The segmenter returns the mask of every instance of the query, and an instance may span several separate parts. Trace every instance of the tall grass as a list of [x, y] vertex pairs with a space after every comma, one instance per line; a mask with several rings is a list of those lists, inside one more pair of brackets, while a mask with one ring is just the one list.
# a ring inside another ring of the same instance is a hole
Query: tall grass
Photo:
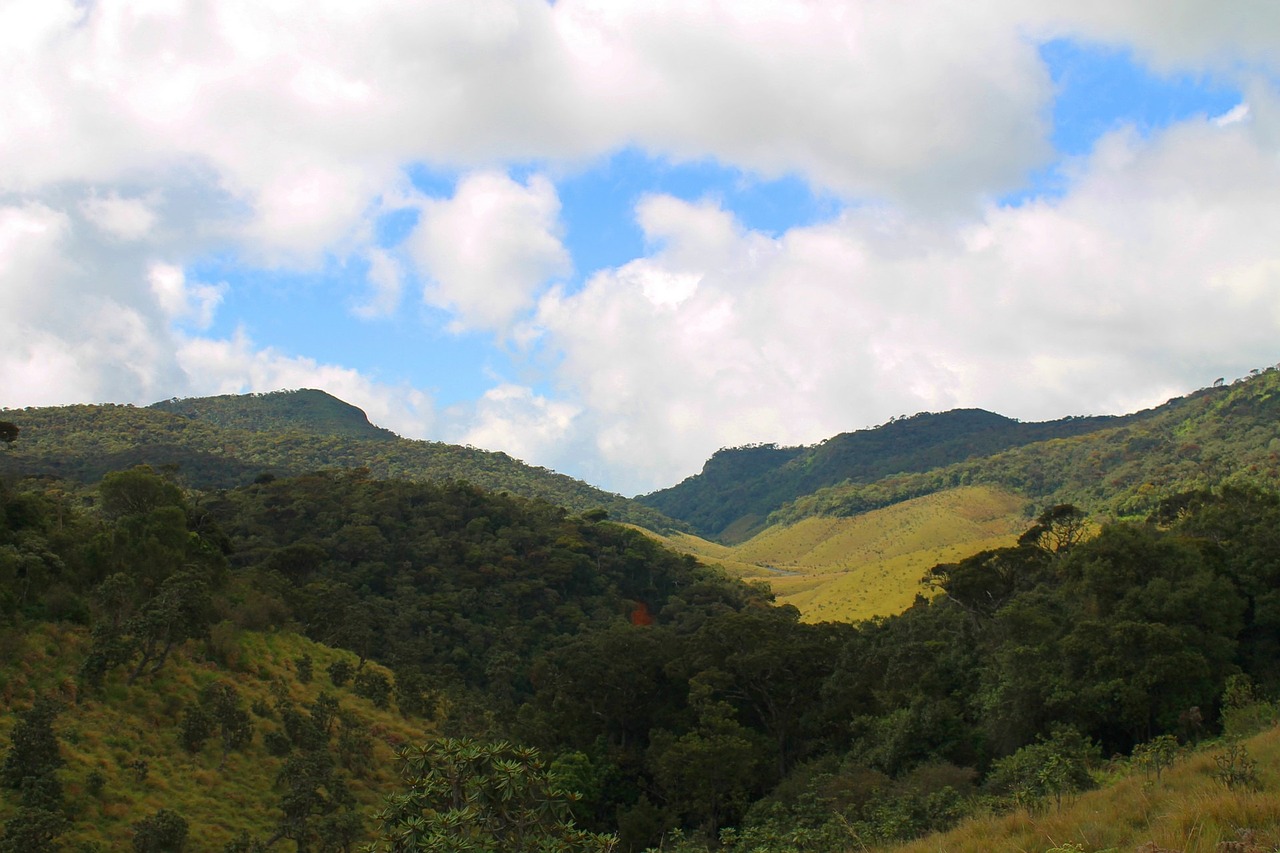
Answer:
[[1058, 811], [1051, 809], [1037, 814], [1022, 812], [971, 818], [954, 830], [890, 848], [877, 848], [879, 853], [985, 853], [1002, 850], [1011, 853], [1040, 853], [1068, 842], [1082, 846], [1085, 851], [1132, 851], [1151, 841], [1162, 848], [1190, 853], [1215, 853], [1222, 842], [1239, 842], [1245, 829], [1255, 831], [1257, 849], [1272, 850], [1280, 840], [1280, 729], [1273, 728], [1243, 742], [1258, 763], [1260, 785], [1258, 790], [1229, 790], [1215, 778], [1215, 758], [1225, 750], [1225, 744], [1212, 744], [1184, 758], [1162, 774], [1159, 780], [1136, 771], [1101, 789], [1081, 795]]
[[[77, 695], [75, 673], [87, 641], [84, 629], [45, 623], [27, 626], [26, 636], [12, 634], [3, 639], [16, 654], [0, 671], [4, 701], [0, 715], [0, 753], [6, 749], [17, 714], [41, 695], [54, 695], [65, 707], [55, 723], [65, 764], [58, 774], [74, 826], [62, 839], [67, 850], [93, 841], [112, 851], [131, 849], [132, 824], [164, 807], [178, 812], [191, 824], [191, 849], [217, 850], [243, 830], [260, 837], [269, 835], [278, 816], [275, 777], [282, 763], [263, 749], [263, 734], [279, 727], [278, 721], [254, 715], [255, 737], [247, 750], [231, 753], [220, 770], [221, 748], [213, 741], [193, 756], [179, 746], [177, 726], [183, 710], [209, 682], [221, 680], [234, 683], [245, 705], [273, 702], [272, 683], [280, 683], [294, 702], [309, 705], [324, 689], [365, 720], [374, 734], [373, 769], [365, 779], [351, 779], [351, 788], [364, 813], [369, 815], [394, 784], [393, 744], [422, 740], [428, 733], [421, 722], [409, 720], [329, 683], [325, 667], [340, 658], [354, 662], [354, 656], [287, 632], [269, 633], [245, 632], [222, 637], [221, 664], [212, 659], [204, 643], [190, 643], [150, 680], [142, 679], [130, 687], [120, 674], [108, 679], [101, 693]], [[305, 655], [312, 657], [315, 674], [310, 684], [299, 682], [294, 661]], [[0, 798], [0, 823], [9, 819], [15, 811], [14, 797]]]
[[807, 621], [854, 621], [903, 612], [923, 590], [919, 580], [933, 565], [962, 559], [981, 550], [1011, 545], [1028, 525], [1025, 500], [1007, 491], [976, 485], [940, 492], [849, 518], [811, 517], [792, 525], [770, 527], [738, 546], [726, 546], [681, 533], [664, 539], [672, 548], [721, 566], [737, 577], [768, 582], [780, 602], [795, 605]]

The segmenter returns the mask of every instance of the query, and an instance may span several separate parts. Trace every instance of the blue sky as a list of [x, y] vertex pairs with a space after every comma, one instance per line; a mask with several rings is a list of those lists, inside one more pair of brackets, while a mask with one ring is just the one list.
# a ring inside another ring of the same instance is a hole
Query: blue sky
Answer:
[[[585, 0], [310, 6], [289, 2], [160, 8], [110, 0], [87, 5], [19, 0], [10, 7], [1, 109], [14, 120], [0, 139], [0, 363], [9, 378], [0, 405], [21, 406], [324, 387], [403, 435], [495, 448], [630, 495], [688, 477], [716, 448], [750, 442], [806, 443], [915, 412], [975, 405], [1026, 419], [1133, 410], [1280, 359], [1276, 83], [1280, 16], [1264, 3], [1244, 3], [1228, 19], [1216, 4], [988, 3], [647, 4]], [[306, 8], [310, 28], [290, 25]]]

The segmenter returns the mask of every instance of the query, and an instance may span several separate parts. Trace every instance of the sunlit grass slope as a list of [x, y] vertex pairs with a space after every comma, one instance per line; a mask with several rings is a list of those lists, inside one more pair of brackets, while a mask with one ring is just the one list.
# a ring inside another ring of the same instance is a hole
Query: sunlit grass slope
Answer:
[[[58, 773], [74, 823], [62, 840], [67, 850], [93, 841], [110, 850], [131, 850], [132, 824], [164, 807], [178, 812], [189, 822], [191, 850], [219, 850], [242, 830], [258, 837], [269, 837], [280, 814], [276, 777], [284, 761], [267, 753], [263, 743], [264, 733], [280, 729], [280, 720], [252, 715], [255, 730], [252, 743], [245, 750], [231, 753], [220, 770], [221, 750], [213, 737], [200, 753], [191, 754], [180, 748], [178, 726], [184, 708], [213, 680], [234, 683], [246, 709], [256, 701], [271, 705], [282, 692], [300, 707], [310, 705], [324, 689], [367, 723], [373, 747], [370, 771], [349, 781], [362, 815], [370, 816], [395, 783], [394, 745], [426, 738], [423, 721], [407, 719], [331, 683], [325, 669], [339, 658], [356, 664], [356, 656], [312, 642], [295, 634], [243, 632], [222, 641], [222, 663], [214, 663], [196, 643], [176, 654], [159, 673], [129, 686], [120, 672], [109, 677], [101, 693], [77, 694], [75, 671], [87, 648], [85, 630], [41, 623], [26, 635], [7, 634], [3, 639], [7, 665], [0, 668], [0, 751], [7, 750], [17, 711], [29, 707], [36, 696], [54, 696], [63, 707], [54, 724], [65, 764]], [[300, 683], [295, 661], [305, 654], [313, 660], [314, 676], [309, 684]], [[0, 822], [8, 821], [15, 809], [12, 796], [0, 799]], [[104, 780], [100, 793], [92, 792], [89, 781], [95, 770]], [[366, 666], [388, 675], [382, 668], [367, 662]]]
[[771, 527], [738, 546], [725, 546], [684, 534], [665, 539], [674, 548], [720, 566], [738, 577], [768, 580], [780, 602], [794, 604], [808, 621], [852, 621], [904, 611], [921, 591], [920, 578], [937, 563], [954, 562], [981, 550], [1012, 544], [1028, 524], [1025, 499], [997, 488], [974, 486], [939, 492], [853, 517], [809, 517], [792, 525]]
[[[1039, 853], [1071, 842], [1089, 853], [1111, 850], [1129, 853], [1153, 842], [1161, 849], [1189, 853], [1270, 850], [1280, 841], [1280, 729], [1273, 728], [1244, 742], [1251, 758], [1256, 761], [1261, 791], [1229, 791], [1213, 777], [1216, 758], [1224, 754], [1225, 746], [1200, 750], [1164, 772], [1158, 781], [1137, 771], [1112, 785], [1082, 795], [1057, 810], [1051, 807], [1038, 814], [1023, 812], [968, 820], [954, 830], [890, 848], [872, 848], [878, 853], [984, 853], [999, 851], [1010, 853]], [[1255, 846], [1218, 846], [1224, 842], [1241, 842], [1242, 829], [1256, 832]]]

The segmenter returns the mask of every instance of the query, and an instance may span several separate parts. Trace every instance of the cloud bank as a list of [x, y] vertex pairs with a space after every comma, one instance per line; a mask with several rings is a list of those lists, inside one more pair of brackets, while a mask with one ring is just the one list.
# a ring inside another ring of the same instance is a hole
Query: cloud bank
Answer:
[[[480, 0], [463, 4], [288, 2], [210, 4], [17, 0], [0, 11], [0, 301], [0, 406], [106, 400], [144, 402], [175, 395], [323, 386], [402, 434], [488, 445], [628, 493], [661, 487], [693, 472], [716, 447], [754, 441], [806, 442], [915, 411], [977, 405], [1028, 419], [1132, 409], [1274, 360], [1280, 312], [1278, 59], [1280, 12], [1273, 4], [1052, 2], [761, 3]], [[242, 281], [201, 281], [194, 267], [213, 251], [261, 268], [300, 271], [357, 258], [368, 272], [351, 286], [352, 323], [373, 323], [426, 306], [449, 333], [484, 335], [524, 369], [495, 377], [469, 401], [438, 408], [429, 392], [255, 340], [226, 314]], [[769, 233], [751, 230], [722, 200], [650, 194], [633, 211], [649, 249], [610, 269], [577, 269], [565, 237], [558, 180], [627, 147], [670, 162], [718, 162], [755, 181], [792, 175], [840, 201], [832, 219]], [[1210, 75], [1242, 90], [1246, 101], [1226, 116], [1198, 116], [1146, 136], [1123, 126], [1099, 140], [1088, 156], [1064, 163], [1049, 144], [1054, 86], [1038, 46], [1057, 37], [1114, 45], [1162, 74]], [[1065, 176], [1061, 193], [1000, 203], [1036, 170], [1056, 164]], [[400, 244], [378, 240], [378, 222], [397, 209], [417, 216]], [[419, 166], [457, 175], [451, 192], [427, 193], [409, 179]]]

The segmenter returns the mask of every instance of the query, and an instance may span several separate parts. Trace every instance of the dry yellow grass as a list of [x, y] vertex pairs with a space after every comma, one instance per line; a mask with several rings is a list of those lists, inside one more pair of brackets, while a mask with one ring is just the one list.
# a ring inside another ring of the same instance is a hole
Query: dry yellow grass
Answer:
[[[109, 677], [102, 693], [76, 697], [72, 675], [85, 650], [85, 630], [40, 623], [19, 639], [10, 634], [5, 642], [22, 644], [15, 659], [40, 665], [0, 667], [6, 701], [0, 716], [0, 744], [6, 746], [19, 709], [27, 708], [38, 694], [62, 698], [65, 707], [55, 723], [65, 764], [58, 774], [76, 821], [62, 840], [69, 850], [92, 840], [114, 850], [131, 848], [131, 824], [163, 807], [176, 810], [190, 822], [194, 849], [218, 850], [242, 831], [266, 836], [276, 816], [279, 793], [273, 785], [282, 760], [266, 754], [261, 735], [280, 726], [278, 721], [254, 717], [255, 742], [242, 753], [231, 753], [220, 771], [221, 749], [213, 742], [193, 756], [179, 748], [177, 727], [184, 706], [195, 699], [202, 687], [215, 679], [234, 683], [246, 707], [256, 700], [271, 703], [270, 684], [279, 678], [295, 702], [308, 705], [325, 689], [366, 721], [373, 735], [373, 768], [367, 780], [353, 780], [352, 789], [363, 815], [370, 815], [394, 782], [393, 744], [424, 739], [429, 733], [420, 721], [409, 720], [353, 694], [349, 688], [334, 689], [325, 671], [339, 657], [355, 663], [355, 655], [319, 645], [291, 632], [239, 634], [235, 665], [222, 668], [202, 658], [195, 643], [180, 652], [155, 676], [128, 687], [121, 672]], [[310, 655], [315, 675], [309, 685], [298, 682], [294, 659]], [[94, 796], [85, 787], [93, 770], [106, 777], [102, 793]], [[14, 808], [9, 798], [0, 799], [0, 823], [8, 819]], [[145, 778], [132, 767], [139, 759], [147, 763]], [[366, 666], [390, 675], [385, 669], [368, 662]]]
[[732, 576], [768, 581], [780, 603], [795, 604], [807, 621], [853, 621], [903, 612], [921, 591], [920, 578], [937, 563], [953, 562], [985, 549], [1010, 545], [1028, 525], [1025, 499], [1000, 489], [974, 486], [936, 493], [850, 518], [811, 517], [793, 525], [771, 527], [738, 546], [725, 546], [682, 533], [663, 538], [672, 548], [725, 568]]
[[1271, 850], [1280, 838], [1280, 730], [1271, 729], [1244, 742], [1257, 764], [1263, 787], [1259, 792], [1229, 791], [1213, 778], [1214, 758], [1224, 750], [1208, 748], [1167, 769], [1158, 782], [1139, 773], [1121, 779], [1114, 785], [1082, 795], [1059, 810], [1031, 816], [1027, 812], [968, 820], [952, 831], [890, 848], [876, 848], [877, 853], [985, 853], [1002, 850], [1011, 853], [1040, 853], [1068, 842], [1083, 846], [1085, 851], [1117, 850], [1128, 853], [1149, 842], [1183, 853], [1214, 853], [1221, 842], [1240, 840], [1242, 829], [1257, 831], [1257, 844]]

